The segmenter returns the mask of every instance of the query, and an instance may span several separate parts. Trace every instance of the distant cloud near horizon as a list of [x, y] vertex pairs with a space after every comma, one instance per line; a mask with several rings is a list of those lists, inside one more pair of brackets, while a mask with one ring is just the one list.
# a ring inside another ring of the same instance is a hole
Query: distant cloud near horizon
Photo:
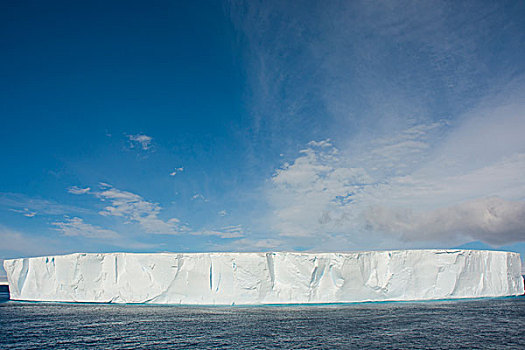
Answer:
[[485, 242], [495, 246], [525, 241], [525, 201], [510, 201], [495, 197], [490, 197], [473, 200], [449, 207], [423, 212], [418, 212], [408, 208], [371, 207], [365, 214], [368, 226], [378, 231], [396, 235], [406, 241], [438, 241], [453, 240], [459, 237], [467, 237], [472, 240]]
[[235, 225], [231, 226], [228, 226], [217, 229], [197, 231], [190, 233], [193, 235], [198, 235], [217, 236], [228, 239], [235, 238], [240, 238], [245, 236], [244, 231], [241, 225]]

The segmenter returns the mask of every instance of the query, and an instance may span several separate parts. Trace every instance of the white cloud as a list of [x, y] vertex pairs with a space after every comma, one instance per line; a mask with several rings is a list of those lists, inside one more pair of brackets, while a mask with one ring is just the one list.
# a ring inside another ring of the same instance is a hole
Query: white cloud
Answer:
[[119, 190], [107, 184], [100, 184], [104, 188], [99, 192], [94, 193], [98, 198], [104, 201], [109, 201], [112, 205], [106, 206], [100, 215], [121, 217], [127, 220], [127, 223], [138, 223], [146, 233], [157, 234], [179, 234], [188, 230], [177, 218], [171, 218], [167, 220], [163, 220], [159, 216], [162, 209], [159, 204], [150, 202], [145, 200], [140, 196], [130, 192]]
[[[107, 183], [100, 183], [101, 190], [88, 192], [104, 202], [110, 202], [98, 213], [103, 216], [119, 217], [125, 220], [125, 224], [138, 224], [145, 233], [173, 235], [181, 234], [202, 235], [217, 236], [223, 238], [239, 238], [244, 236], [244, 231], [241, 225], [228, 226], [217, 229], [208, 229], [197, 231], [193, 231], [187, 226], [181, 223], [179, 219], [175, 218], [163, 219], [160, 217], [162, 208], [159, 204], [145, 200], [144, 198], [137, 194], [127, 191], [120, 190]], [[106, 230], [84, 223], [82, 219], [76, 217], [62, 222], [53, 223], [65, 234], [71, 236], [75, 235], [92, 236], [110, 236], [112, 231]], [[207, 201], [201, 194], [197, 194], [191, 199], [198, 199]], [[228, 213], [225, 210], [218, 213], [226, 215]]]
[[308, 146], [317, 147], [331, 147], [332, 145], [330, 138], [325, 140], [317, 141], [310, 141], [308, 144]]
[[201, 200], [207, 202], [208, 202], [208, 198], [207, 200], [202, 194], [196, 193], [198, 194], [193, 195], [191, 199], [192, 200]]
[[130, 142], [131, 149], [138, 145], [142, 150], [146, 151], [150, 149], [152, 141], [152, 137], [142, 134], [138, 134], [134, 135], [127, 135]]
[[84, 222], [82, 218], [74, 217], [72, 218], [68, 218], [64, 221], [60, 222], [55, 222], [52, 224], [58, 228], [56, 229], [66, 236], [80, 236], [88, 238], [99, 239], [116, 239], [120, 237], [119, 234], [111, 230], [101, 228]]
[[222, 238], [239, 238], [244, 236], [244, 231], [241, 225], [235, 225], [231, 226], [228, 226], [214, 230], [204, 230], [200, 231], [192, 232], [193, 235], [205, 235], [218, 236]]
[[372, 178], [361, 168], [346, 167], [334, 147], [323, 144], [323, 148], [316, 149], [312, 147], [300, 151], [301, 155], [290, 164], [286, 163], [279, 169], [277, 169], [272, 179], [272, 186], [269, 191], [269, 199], [274, 208], [273, 217], [277, 218], [272, 225], [283, 236], [308, 236], [318, 234], [322, 232], [327, 233], [335, 231], [348, 220], [350, 214], [348, 210], [356, 195], [373, 182]]
[[22, 209], [24, 210], [14, 209], [8, 209], [13, 212], [20, 213], [25, 216], [31, 218], [37, 215], [37, 212], [33, 211], [31, 211], [27, 208]]
[[[441, 123], [415, 125], [390, 137], [368, 140], [356, 155], [352, 147], [342, 152], [337, 152], [330, 146], [316, 149], [312, 143], [293, 161], [276, 170], [268, 194], [273, 213], [273, 227], [280, 235], [315, 236], [324, 239], [339, 234], [346, 234], [351, 241], [377, 240], [383, 235], [383, 240], [399, 239], [397, 246], [412, 242], [458, 242], [474, 239], [501, 245], [525, 240], [524, 208], [525, 202], [525, 139], [522, 135], [525, 131], [524, 104], [521, 95], [524, 88], [501, 92], [503, 97], [487, 99], [482, 106], [464, 114], [452, 129]], [[433, 133], [442, 133], [447, 128], [445, 136], [435, 138]], [[350, 167], [352, 163], [359, 166]]]
[[178, 167], [180, 168], [177, 168], [172, 172], [168, 175], [172, 176], [175, 176], [176, 174], [184, 171], [184, 168], [182, 167]]
[[77, 186], [73, 186], [69, 188], [68, 187], [68, 192], [72, 194], [80, 195], [81, 194], [85, 194], [87, 193], [92, 189], [89, 187], [82, 188]]

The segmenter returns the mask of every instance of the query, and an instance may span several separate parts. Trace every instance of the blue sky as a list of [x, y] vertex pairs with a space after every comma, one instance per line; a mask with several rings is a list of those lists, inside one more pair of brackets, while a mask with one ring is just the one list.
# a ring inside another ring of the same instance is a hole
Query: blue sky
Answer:
[[525, 251], [525, 27], [523, 2], [461, 2], [361, 1], [173, 2], [18, 2], [0, 4], [1, 51], [0, 138], [0, 258], [76, 252], [142, 251], [153, 252], [303, 250], [318, 251], [476, 246]]

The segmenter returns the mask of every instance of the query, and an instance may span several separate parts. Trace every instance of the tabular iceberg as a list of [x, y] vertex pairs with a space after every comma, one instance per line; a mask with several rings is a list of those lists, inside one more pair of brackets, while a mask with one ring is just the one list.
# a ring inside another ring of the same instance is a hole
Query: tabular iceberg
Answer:
[[519, 254], [510, 252], [455, 250], [400, 250], [341, 253], [304, 253], [286, 252], [264, 253], [170, 253], [148, 254], [122, 253], [92, 254], [79, 253], [69, 255], [5, 260], [4, 266], [7, 273], [12, 299], [17, 300], [39, 301], [218, 305], [316, 303], [416, 300], [509, 296], [523, 294], [523, 280], [521, 274], [521, 262]]

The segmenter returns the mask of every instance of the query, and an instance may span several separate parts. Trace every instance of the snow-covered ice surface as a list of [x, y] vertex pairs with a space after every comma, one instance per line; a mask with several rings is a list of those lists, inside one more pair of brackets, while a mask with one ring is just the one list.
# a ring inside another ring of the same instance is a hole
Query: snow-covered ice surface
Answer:
[[228, 305], [311, 303], [331, 303], [377, 301], [423, 300], [510, 296], [523, 294], [520, 254], [508, 252], [459, 250], [398, 250], [343, 253], [306, 253], [286, 252], [264, 253], [169, 253], [147, 254], [123, 253], [91, 254], [80, 253], [68, 255], [5, 260], [5, 264], [12, 300], [79, 302]]

